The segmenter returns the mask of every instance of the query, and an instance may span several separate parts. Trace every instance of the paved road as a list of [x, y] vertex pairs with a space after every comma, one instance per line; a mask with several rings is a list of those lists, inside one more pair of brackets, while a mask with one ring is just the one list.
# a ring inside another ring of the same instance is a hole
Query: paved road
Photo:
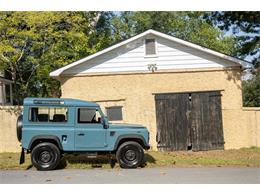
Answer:
[[68, 169], [43, 172], [32, 170], [1, 170], [0, 173], [1, 174], [0, 183], [135, 183], [139, 184], [152, 183], [256, 183], [260, 184], [260, 168], [143, 168], [134, 170], [124, 169], [88, 169], [82, 170]]

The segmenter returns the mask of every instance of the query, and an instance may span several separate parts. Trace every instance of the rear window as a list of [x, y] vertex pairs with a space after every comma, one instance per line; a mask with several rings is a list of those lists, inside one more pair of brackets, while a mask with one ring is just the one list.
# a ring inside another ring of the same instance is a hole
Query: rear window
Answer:
[[67, 122], [68, 118], [68, 108], [60, 107], [31, 107], [29, 111], [29, 121], [34, 122], [58, 122], [56, 123], [63, 122]]

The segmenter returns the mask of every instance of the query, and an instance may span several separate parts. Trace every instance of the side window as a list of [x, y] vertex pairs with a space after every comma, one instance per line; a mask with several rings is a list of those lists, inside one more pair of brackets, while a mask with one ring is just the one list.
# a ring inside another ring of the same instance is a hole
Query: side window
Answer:
[[116, 121], [123, 120], [122, 111], [122, 106], [114, 106], [112, 107], [108, 107], [106, 108], [107, 116], [110, 121]]
[[67, 122], [68, 116], [68, 108], [60, 107], [31, 107], [29, 111], [29, 121], [34, 122]]
[[101, 116], [98, 110], [99, 109], [93, 108], [78, 108], [78, 123], [101, 123]]

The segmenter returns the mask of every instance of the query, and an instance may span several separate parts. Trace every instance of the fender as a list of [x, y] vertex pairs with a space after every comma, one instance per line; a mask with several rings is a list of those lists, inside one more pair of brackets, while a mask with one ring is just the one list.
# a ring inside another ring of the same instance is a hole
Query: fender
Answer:
[[28, 148], [31, 149], [33, 143], [38, 140], [52, 140], [56, 142], [57, 143], [60, 150], [63, 150], [63, 148], [61, 144], [60, 140], [57, 136], [47, 135], [36, 135], [38, 136], [34, 136], [31, 140], [29, 145]]
[[118, 146], [118, 144], [119, 144], [121, 140], [125, 139], [129, 140], [134, 139], [138, 139], [142, 141], [142, 146], [143, 144], [144, 149], [149, 149], [150, 147], [148, 143], [147, 144], [143, 136], [134, 134], [128, 134], [126, 135], [120, 135], [117, 139], [114, 146], [113, 150], [116, 150]]

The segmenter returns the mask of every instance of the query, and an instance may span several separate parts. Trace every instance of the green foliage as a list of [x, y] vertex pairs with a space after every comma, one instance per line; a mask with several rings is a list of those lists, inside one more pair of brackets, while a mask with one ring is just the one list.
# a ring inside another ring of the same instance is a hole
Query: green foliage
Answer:
[[157, 30], [164, 33], [175, 36], [182, 39], [204, 46], [230, 55], [234, 53], [234, 38], [231, 36], [225, 37], [222, 31], [215, 27], [207, 23], [203, 18], [205, 12], [122, 12], [120, 16], [114, 16], [112, 19], [112, 25], [114, 30], [115, 38], [116, 42], [130, 37], [137, 34], [144, 32], [145, 30], [152, 29]]
[[243, 98], [244, 106], [253, 107], [260, 107], [260, 75], [259, 73], [251, 80], [244, 81], [242, 82], [243, 92]]
[[14, 99], [16, 103], [20, 104], [25, 96], [40, 96], [45, 97], [56, 96], [60, 96], [59, 82], [49, 77], [50, 72], [61, 67], [97, 51], [109, 44], [105, 35], [107, 31], [101, 32], [96, 38], [96, 26], [98, 26], [96, 21], [97, 17], [103, 17], [103, 14], [98, 12], [0, 12], [0, 70], [4, 71], [14, 82]]
[[236, 41], [236, 56], [244, 58], [250, 56], [251, 56], [252, 62], [254, 66], [252, 73], [256, 73], [260, 66], [260, 12], [252, 12], [248, 11], [240, 12], [234, 12], [228, 11], [230, 12], [215, 12], [208, 14], [204, 16], [208, 21], [208, 22], [212, 23], [217, 26], [222, 30], [231, 31], [235, 35]]

